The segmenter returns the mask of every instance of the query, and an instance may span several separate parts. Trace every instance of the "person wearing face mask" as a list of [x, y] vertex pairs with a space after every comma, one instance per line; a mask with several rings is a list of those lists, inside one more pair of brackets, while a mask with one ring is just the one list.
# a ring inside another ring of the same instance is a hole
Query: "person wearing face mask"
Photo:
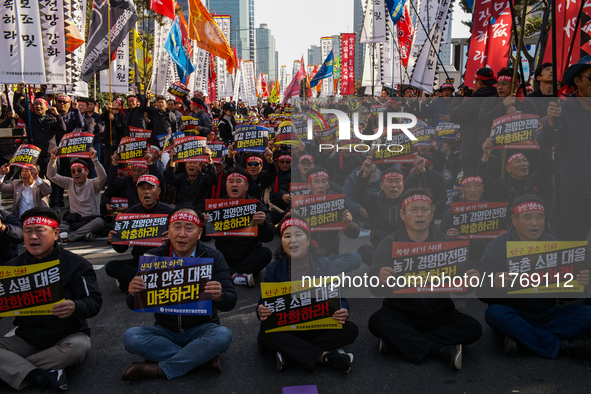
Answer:
[[90, 155], [97, 174], [96, 178], [88, 179], [89, 171], [85, 161], [78, 159], [73, 161], [70, 167], [71, 178], [57, 174], [56, 156], [59, 148], [54, 148], [51, 152], [51, 158], [47, 172], [49, 179], [67, 191], [71, 210], [64, 215], [64, 222], [60, 226], [60, 231], [68, 233], [68, 241], [72, 242], [81, 239], [92, 241], [101, 233], [105, 225], [100, 215], [100, 193], [107, 177], [104, 169], [98, 160], [97, 153], [94, 148], [90, 148]]
[[380, 187], [380, 192], [375, 192], [367, 189], [373, 165], [369, 156], [364, 162], [362, 166], [362, 171], [358, 173], [355, 194], [358, 200], [366, 211], [371, 228], [370, 239], [371, 245], [362, 245], [357, 252], [362, 255], [362, 261], [369, 266], [372, 262], [375, 251], [382, 239], [395, 231], [403, 224], [399, 214], [400, 210], [401, 196], [404, 190], [403, 174], [400, 170], [393, 168], [388, 169], [382, 172]]
[[[206, 169], [202, 169], [202, 162], [185, 162], [185, 169], [186, 173], [176, 173], [177, 165], [170, 160], [168, 161], [165, 176], [166, 183], [175, 187], [176, 191], [175, 205], [190, 205], [202, 210], [205, 208], [205, 200], [208, 196], [211, 187], [216, 185], [218, 181], [217, 171], [211, 158], [211, 152], [209, 148], [205, 148], [204, 153], [207, 157]], [[170, 154], [174, 155], [174, 151]]]
[[[354, 342], [358, 335], [358, 327], [348, 320], [349, 314], [349, 306], [347, 300], [341, 297], [341, 308], [334, 313], [332, 318], [342, 325], [342, 329], [337, 330], [327, 329], [318, 329], [306, 331], [282, 332], [265, 333], [262, 325], [259, 335], [259, 342], [262, 348], [276, 352], [276, 367], [278, 371], [283, 370], [290, 360], [310, 373], [318, 362], [338, 369], [346, 373], [350, 373], [353, 354], [336, 351], [339, 349]], [[336, 275], [340, 272], [333, 267], [335, 263], [316, 255], [311, 244], [310, 230], [304, 218], [289, 212], [280, 225], [281, 244], [275, 254], [277, 260], [267, 267], [263, 282], [295, 282], [302, 281], [302, 276], [317, 277]], [[261, 297], [257, 307], [257, 316], [261, 322], [265, 321], [272, 313], [268, 307], [264, 305]]]
[[[255, 214], [253, 216], [253, 221], [258, 228], [258, 233], [257, 237], [237, 236], [220, 236], [214, 237], [216, 249], [223, 254], [230, 268], [231, 277], [235, 285], [254, 287], [254, 276], [270, 263], [272, 256], [271, 250], [262, 246], [262, 242], [271, 242], [275, 234], [275, 228], [272, 224], [270, 214], [264, 204], [258, 200]], [[221, 198], [234, 200], [241, 199], [253, 199], [248, 193], [248, 179], [246, 171], [238, 167], [229, 170], [226, 179], [226, 194]]]
[[[507, 292], [514, 278], [507, 271], [507, 242], [519, 241], [524, 242], [549, 241], [559, 240], [545, 231], [545, 213], [542, 200], [534, 195], [523, 195], [514, 200], [511, 219], [513, 224], [508, 232], [494, 239], [487, 247], [480, 262], [481, 272], [494, 273], [494, 280], [486, 274], [483, 284], [477, 292], [478, 297], [488, 305], [485, 315], [486, 322], [494, 331], [504, 337], [504, 353], [511, 356], [522, 346], [540, 357], [554, 359], [558, 357], [566, 357], [581, 358], [587, 360], [591, 360], [591, 343], [588, 338], [580, 338], [591, 331], [591, 306], [579, 304], [557, 306], [557, 297], [517, 298], [507, 298]], [[585, 269], [579, 272], [573, 272], [574, 278], [583, 286], [589, 286], [589, 270]]]
[[[379, 277], [381, 287], [371, 287], [371, 291], [378, 296], [384, 296], [382, 308], [371, 316], [368, 323], [369, 329], [375, 337], [380, 338], [380, 352], [386, 353], [395, 350], [413, 363], [419, 364], [429, 356], [441, 359], [457, 371], [462, 368], [463, 346], [473, 343], [480, 338], [482, 331], [480, 323], [472, 317], [458, 311], [451, 297], [443, 294], [435, 298], [418, 294], [412, 298], [395, 298], [388, 285], [398, 275], [393, 267], [394, 258], [392, 257], [393, 243], [400, 242], [443, 242], [453, 240], [432, 226], [435, 208], [432, 203], [432, 197], [425, 189], [416, 188], [405, 191], [402, 196], [400, 215], [404, 225], [399, 227], [395, 232], [382, 240], [377, 248], [370, 271], [371, 275]], [[471, 277], [480, 277], [479, 271], [471, 268], [466, 271], [467, 283]]]
[[[168, 214], [175, 208], [160, 201], [158, 197], [161, 191], [160, 183], [157, 177], [147, 174], [139, 177], [137, 184], [137, 194], [140, 200], [139, 204], [134, 205], [127, 209], [126, 214]], [[136, 275], [138, 269], [139, 257], [153, 248], [149, 246], [134, 246], [131, 253], [133, 258], [125, 260], [118, 259], [108, 262], [104, 269], [106, 273], [117, 280], [116, 284], [121, 291], [127, 291], [129, 284]], [[125, 253], [128, 249], [128, 245], [112, 245], [113, 249], [118, 253]], [[108, 242], [111, 243], [113, 236], [118, 233], [114, 230], [110, 230], [108, 236]]]
[[[211, 279], [204, 285], [204, 293], [211, 294], [212, 304], [212, 314], [208, 316], [162, 314], [158, 313], [154, 315], [156, 323], [152, 326], [144, 326], [129, 328], [124, 334], [122, 340], [126, 350], [147, 360], [133, 363], [125, 370], [122, 379], [126, 381], [161, 377], [171, 380], [182, 376], [200, 365], [206, 366], [217, 372], [221, 372], [221, 365], [219, 361], [219, 355], [228, 349], [232, 341], [232, 333], [228, 328], [221, 326], [218, 311], [227, 312], [233, 309], [237, 300], [237, 296], [229, 276], [228, 266], [221, 253], [201, 242], [205, 220], [202, 213], [189, 206], [180, 206], [169, 213], [168, 224], [169, 240], [162, 246], [148, 251], [145, 256], [163, 256], [179, 258], [200, 258], [211, 259], [213, 265]], [[129, 287], [129, 293], [126, 298], [127, 306], [133, 310], [135, 295], [145, 289], [143, 278], [134, 275]]]
[[8, 183], [3, 183], [4, 177], [10, 172], [10, 167], [6, 164], [0, 167], [0, 193], [4, 193], [13, 195], [12, 213], [19, 218], [26, 210], [36, 207], [49, 207], [49, 196], [51, 192], [51, 186], [48, 180], [43, 180], [39, 175], [39, 165], [32, 166], [20, 169], [20, 180], [14, 180]]

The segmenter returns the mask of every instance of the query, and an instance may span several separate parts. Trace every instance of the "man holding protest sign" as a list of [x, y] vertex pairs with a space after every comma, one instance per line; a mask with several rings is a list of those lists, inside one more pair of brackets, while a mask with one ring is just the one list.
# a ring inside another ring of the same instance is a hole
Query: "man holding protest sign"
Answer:
[[[262, 242], [271, 242], [275, 233], [275, 228], [272, 223], [270, 214], [263, 203], [256, 201], [256, 211], [253, 215], [251, 226], [256, 227], [257, 236], [215, 236], [215, 248], [222, 253], [228, 263], [234, 284], [254, 287], [254, 275], [270, 264], [272, 253], [268, 248], [262, 246]], [[235, 200], [252, 199], [247, 193], [248, 185], [248, 175], [242, 168], [235, 168], [228, 173], [226, 180], [226, 195], [220, 200]]]
[[100, 215], [100, 192], [106, 180], [106, 174], [103, 167], [98, 160], [97, 153], [94, 148], [90, 148], [90, 157], [97, 172], [97, 177], [93, 179], [88, 179], [89, 171], [85, 162], [79, 159], [75, 160], [70, 166], [70, 171], [73, 178], [61, 176], [57, 174], [57, 169], [56, 156], [58, 152], [58, 148], [54, 148], [51, 152], [51, 158], [48, 170], [48, 176], [51, 181], [68, 191], [68, 195], [70, 211], [64, 215], [64, 219], [67, 223], [60, 224], [60, 230], [68, 233], [68, 240], [72, 242], [83, 238], [88, 241], [94, 241], [97, 235], [103, 230], [105, 225]]
[[[87, 260], [59, 247], [58, 242], [60, 216], [49, 208], [33, 208], [24, 213], [22, 217], [24, 225], [24, 240], [26, 252], [6, 263], [7, 266], [29, 267], [34, 264], [59, 261], [58, 281], [60, 279], [65, 299], [54, 304], [49, 315], [28, 316], [21, 314], [15, 318], [14, 325], [18, 327], [14, 336], [0, 338], [0, 379], [16, 389], [21, 389], [31, 382], [63, 391], [67, 390], [67, 381], [63, 369], [69, 366], [80, 364], [90, 352], [91, 344], [89, 336], [91, 332], [86, 320], [97, 315], [103, 302], [92, 265]], [[55, 272], [50, 272], [50, 280], [54, 282]], [[47, 277], [43, 283], [49, 283]]]
[[[302, 318], [289, 322], [281, 316], [277, 319], [277, 327], [265, 327], [265, 323], [273, 315], [287, 315], [288, 311], [282, 312], [282, 305], [285, 309], [285, 299], [274, 299], [272, 305], [261, 297], [257, 307], [257, 317], [262, 321], [259, 339], [262, 346], [276, 352], [276, 365], [278, 372], [284, 368], [288, 359], [310, 372], [318, 362], [328, 365], [349, 373], [354, 356], [350, 353], [341, 353], [336, 350], [354, 342], [358, 334], [358, 327], [349, 321], [349, 304], [345, 298], [341, 298], [334, 311], [330, 315], [330, 301], [323, 297], [321, 288], [313, 287], [311, 291], [300, 293], [299, 300], [293, 286], [302, 285], [305, 276], [316, 278], [339, 274], [340, 270], [329, 260], [316, 255], [311, 244], [310, 229], [303, 217], [288, 213], [280, 225], [281, 245], [276, 253], [277, 260], [267, 267], [264, 282], [290, 282], [291, 294], [286, 293], [289, 306], [297, 310], [296, 316], [307, 315], [309, 320]], [[298, 324], [305, 326], [298, 330], [280, 331], [281, 326]], [[328, 328], [318, 329], [306, 329], [306, 323], [321, 324]], [[330, 294], [335, 290], [329, 284]], [[311, 304], [315, 306], [304, 307]]]
[[[152, 175], [142, 175], [137, 182], [137, 194], [139, 197], [140, 203], [132, 206], [126, 210], [125, 214], [169, 214], [173, 209], [173, 207], [160, 201], [158, 197], [161, 192], [159, 179]], [[121, 291], [126, 291], [129, 284], [137, 272], [139, 257], [154, 247], [150, 246], [134, 246], [132, 250], [132, 258], [125, 260], [118, 259], [108, 262], [105, 268], [105, 272], [110, 276], [116, 279], [118, 286]], [[113, 249], [119, 253], [124, 253], [128, 250], [128, 245], [114, 244]], [[108, 236], [109, 243], [113, 243], [113, 237], [119, 233], [115, 230], [110, 230]], [[166, 236], [166, 234], [158, 234], [161, 236]]]
[[[211, 315], [155, 314], [156, 324], [151, 327], [135, 327], [126, 331], [122, 338], [125, 349], [144, 358], [145, 362], [135, 362], [126, 369], [122, 379], [128, 381], [134, 381], [147, 378], [165, 377], [170, 380], [184, 375], [196, 367], [205, 364], [217, 372], [221, 371], [218, 356], [230, 346], [232, 339], [232, 331], [220, 325], [217, 310], [228, 312], [234, 308], [237, 298], [230, 276], [228, 266], [221, 253], [200, 242], [205, 220], [200, 212], [188, 207], [179, 207], [169, 213], [168, 230], [170, 239], [166, 244], [147, 253], [148, 256], [165, 256], [179, 258], [204, 258], [213, 260], [213, 267], [210, 274], [211, 278], [199, 293], [211, 296]], [[135, 298], [146, 289], [145, 283], [141, 276], [135, 276], [130, 284], [126, 303], [133, 310], [135, 306]]]
[[104, 163], [106, 165], [110, 163], [108, 160], [112, 154], [116, 152], [118, 148], [120, 140], [126, 136], [128, 131], [127, 117], [121, 110], [121, 99], [118, 98], [113, 100], [113, 102], [107, 104], [107, 108], [103, 111], [101, 118], [105, 126], [103, 134], [102, 141], [105, 145]]
[[0, 169], [0, 193], [13, 194], [13, 199], [12, 212], [16, 217], [20, 217], [26, 210], [36, 207], [49, 207], [49, 197], [52, 191], [50, 182], [42, 179], [39, 175], [40, 168], [38, 164], [25, 168], [20, 168], [20, 180], [14, 180], [8, 183], [3, 182], [4, 178], [10, 171], [9, 166], [5, 164]]
[[[397, 298], [391, 293], [390, 280], [399, 275], [394, 266], [393, 250], [396, 243], [444, 243], [452, 239], [431, 226], [435, 210], [429, 193], [423, 189], [418, 188], [405, 191], [402, 197], [400, 215], [405, 225], [379, 243], [371, 268], [372, 275], [378, 276], [382, 287], [372, 287], [373, 294], [386, 296], [382, 308], [373, 314], [368, 323], [370, 331], [381, 340], [380, 351], [385, 352], [392, 346], [409, 361], [418, 364], [429, 355], [437, 357], [450, 364], [451, 368], [462, 369], [462, 345], [471, 344], [480, 338], [482, 329], [477, 320], [458, 311], [450, 297], [441, 294], [436, 298], [427, 298], [418, 294], [410, 298]], [[467, 278], [480, 277], [480, 273], [474, 269], [468, 269], [465, 273]]]
[[166, 106], [166, 99], [162, 96], [157, 96], [156, 101], [156, 108], [149, 106], [146, 107], [146, 111], [152, 124], [152, 136], [149, 142], [155, 146], [159, 146], [158, 137], [160, 135], [167, 135], [177, 131], [176, 117], [174, 112], [169, 111]]
[[[591, 305], [575, 305], [557, 306], [556, 301], [560, 294], [556, 292], [562, 286], [564, 290], [563, 295], [571, 288], [578, 287], [582, 290], [590, 284], [589, 271], [584, 264], [586, 242], [580, 242], [571, 253], [558, 252], [561, 241], [545, 232], [545, 214], [542, 200], [534, 195], [524, 195], [516, 199], [513, 203], [512, 227], [508, 232], [498, 237], [488, 245], [480, 262], [480, 268], [483, 272], [495, 273], [491, 283], [492, 274], [483, 278], [484, 282], [477, 293], [480, 299], [489, 305], [485, 314], [486, 321], [494, 331], [504, 336], [504, 352], [508, 355], [513, 354], [522, 345], [540, 357], [555, 358], [562, 356], [591, 360], [591, 341], [579, 338], [591, 332]], [[537, 249], [541, 256], [533, 256], [519, 255], [522, 249]], [[531, 291], [524, 291], [520, 288], [525, 282], [534, 284]], [[557, 277], [565, 264], [570, 264], [566, 275]], [[531, 294], [533, 298], [524, 298], [517, 295], [511, 296], [512, 290], [516, 290], [515, 294]], [[540, 243], [545, 243], [542, 248], [530, 247]], [[517, 249], [517, 254], [510, 253], [511, 249]], [[536, 274], [540, 280], [535, 287]], [[517, 247], [508, 247], [514, 244], [521, 245]], [[507, 260], [516, 260], [515, 264]], [[546, 288], [553, 293], [545, 292]]]

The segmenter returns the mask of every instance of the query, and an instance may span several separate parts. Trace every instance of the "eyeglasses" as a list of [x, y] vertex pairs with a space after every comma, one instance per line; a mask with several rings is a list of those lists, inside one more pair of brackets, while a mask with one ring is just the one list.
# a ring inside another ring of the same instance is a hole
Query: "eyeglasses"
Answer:
[[67, 104], [68, 102], [69, 101], [61, 100], [57, 100], [57, 103], [62, 104]]
[[289, 164], [292, 162], [288, 160], [280, 160], [279, 163], [284, 164]]
[[589, 81], [591, 82], [591, 74], [586, 74], [588, 75], [582, 75], [578, 77], [580, 78], [584, 78], [585, 76], [588, 80]]
[[261, 164], [258, 162], [248, 162], [247, 165], [248, 166], [258, 167]]
[[71, 172], [73, 174], [81, 173], [85, 170], [81, 169], [72, 169]]

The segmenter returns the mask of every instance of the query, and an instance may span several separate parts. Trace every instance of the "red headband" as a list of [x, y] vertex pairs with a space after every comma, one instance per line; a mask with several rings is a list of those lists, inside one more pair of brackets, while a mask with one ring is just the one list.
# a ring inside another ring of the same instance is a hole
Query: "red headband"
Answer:
[[291, 161], [292, 159], [290, 155], [280, 155], [277, 160], [287, 160]]
[[139, 103], [139, 100], [135, 97], [129, 97], [128, 100], [131, 100], [137, 103]]
[[388, 178], [394, 177], [396, 178], [401, 178], [399, 179], [403, 180], [403, 174], [402, 174], [395, 172], [388, 172], [384, 174], [381, 179], [383, 181]]
[[142, 175], [138, 180], [137, 185], [138, 185], [142, 182], [146, 182], [159, 186], [160, 184], [158, 178], [152, 175]]
[[544, 212], [544, 207], [542, 204], [535, 202], [528, 202], [520, 204], [512, 208], [514, 215], [517, 215], [524, 212], [533, 211], [537, 211]]
[[57, 100], [64, 100], [68, 102], [71, 102], [71, 98], [69, 96], [65, 95], [58, 95]]
[[300, 219], [294, 218], [286, 220], [282, 223], [282, 224], [280, 228], [280, 235], [282, 235], [285, 229], [286, 228], [292, 226], [296, 226], [300, 227], [305, 230], [309, 235], [310, 233], [310, 229], [306, 222]]
[[247, 162], [247, 163], [251, 161], [256, 161], [260, 163], [264, 162], [263, 161], [262, 158], [261, 158], [257, 156], [251, 156], [249, 157], [248, 158], [246, 162]]
[[169, 224], [171, 224], [176, 221], [185, 221], [190, 222], [195, 224], [199, 227], [202, 228], [203, 226], [203, 222], [195, 215], [190, 213], [184, 212], [177, 212], [171, 216], [169, 220]]
[[49, 105], [47, 101], [43, 98], [37, 98], [34, 100], [34, 104], [36, 102], [42, 102], [47, 107], [49, 107]]
[[136, 167], [142, 168], [148, 170], [149, 168], [147, 164], [146, 163], [136, 162], [132, 162], [131, 164], [131, 168]]
[[473, 177], [468, 177], [463, 179], [461, 185], [462, 186], [464, 186], [469, 183], [476, 183], [483, 184], [483, 181], [481, 177], [477, 176], [471, 176]]
[[245, 182], [249, 182], [248, 181], [247, 177], [239, 173], [232, 173], [227, 176], [227, 179], [235, 178], [235, 177], [243, 179]]
[[404, 209], [406, 205], [407, 205], [412, 202], [417, 201], [423, 201], [427, 202], [432, 205], [432, 201], [431, 198], [426, 195], [422, 194], [416, 194], [410, 196], [403, 200], [401, 205], [401, 209]]
[[506, 81], [510, 82], [512, 81], [512, 77], [510, 76], [502, 75], [497, 78], [497, 81]]
[[314, 160], [312, 156], [310, 155], [304, 155], [300, 157], [299, 162], [303, 162], [301, 161], [308, 159], [306, 160], [310, 160], [313, 164], [314, 162]]
[[326, 177], [328, 181], [329, 177], [329, 176], [326, 172], [322, 171], [320, 171], [309, 175], [307, 179], [309, 184], [310, 183], [316, 178], [321, 177]]
[[37, 216], [38, 217], [30, 217], [26, 219], [23, 223], [23, 228], [25, 228], [30, 225], [40, 225], [47, 226], [51, 227], [55, 229], [58, 228], [58, 223], [54, 220], [49, 218]]
[[76, 162], [71, 165], [71, 169], [75, 167], [80, 167], [86, 170], [87, 172], [88, 170], [87, 166], [81, 163]]
[[519, 157], [524, 157], [524, 155], [520, 153], [517, 153], [513, 155], [507, 160], [506, 167], [507, 167], [511, 164], [513, 160]]

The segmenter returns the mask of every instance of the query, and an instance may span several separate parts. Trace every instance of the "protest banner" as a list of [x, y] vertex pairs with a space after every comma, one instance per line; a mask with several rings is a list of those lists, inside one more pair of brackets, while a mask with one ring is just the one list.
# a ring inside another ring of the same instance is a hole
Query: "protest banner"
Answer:
[[58, 152], [57, 157], [90, 158], [90, 154], [89, 149], [93, 147], [94, 135], [95, 134], [78, 132], [73, 132], [64, 135], [58, 147]]
[[167, 229], [168, 215], [158, 214], [127, 214], [123, 213], [116, 216], [114, 230], [118, 233], [112, 236], [112, 245], [128, 245], [151, 246], [161, 246], [164, 242], [164, 236], [162, 235]]
[[178, 132], [174, 133], [165, 135], [160, 135], [158, 136], [158, 140], [160, 147], [163, 151], [163, 152], [167, 152], [172, 149], [176, 140], [185, 137], [185, 133], [183, 132]]
[[64, 300], [64, 293], [61, 280], [60, 263], [57, 259], [53, 261], [21, 266], [0, 266], [0, 317], [7, 316], [52, 315], [51, 311], [54, 305]]
[[28, 168], [35, 165], [38, 159], [42, 149], [30, 144], [21, 144], [9, 162], [9, 166], [15, 166], [23, 168]]
[[143, 161], [143, 159], [148, 147], [148, 140], [141, 138], [125, 137], [121, 139], [117, 152], [119, 156], [119, 163], [130, 163], [134, 162]]
[[447, 122], [439, 122], [435, 128], [435, 134], [437, 138], [442, 138], [456, 139], [456, 135], [460, 132], [460, 125], [455, 123]]
[[150, 139], [152, 135], [152, 131], [135, 127], [131, 126], [129, 126], [129, 136], [133, 138], [137, 138]]
[[416, 126], [410, 129], [410, 131], [417, 139], [416, 141], [412, 141], [412, 145], [417, 146], [430, 146], [431, 142], [435, 139], [435, 128], [419, 125], [421, 126]]
[[539, 146], [535, 139], [536, 135], [535, 131], [538, 127], [539, 116], [531, 114], [514, 114], [512, 115], [506, 115], [496, 119], [493, 122], [490, 137], [493, 141], [493, 149], [539, 149]]
[[187, 94], [191, 91], [180, 82], [173, 82], [175, 83], [171, 84], [167, 90], [167, 92], [176, 97], [183, 98], [187, 96]]
[[379, 146], [378, 149], [374, 149], [372, 155], [373, 163], [379, 164], [384, 163], [412, 163], [415, 159], [413, 152], [411, 140], [402, 132], [392, 133], [392, 141], [388, 140], [383, 143], [387, 146]]
[[187, 131], [195, 130], [196, 126], [200, 126], [200, 120], [199, 118], [195, 118], [191, 116], [182, 116], [182, 126], [185, 126], [183, 130], [186, 132]]
[[[461, 277], [468, 268], [468, 255], [469, 241], [453, 241], [449, 242], [393, 242], [392, 246], [393, 268], [397, 276], [405, 276], [406, 287], [393, 290], [393, 294], [404, 294], [427, 293], [431, 292], [431, 284], [434, 277], [442, 278], [447, 277]], [[467, 292], [464, 281], [459, 286], [455, 286], [451, 280], [442, 281], [441, 285], [433, 288], [434, 293]]]
[[295, 196], [308, 195], [312, 192], [311, 191], [308, 187], [308, 183], [296, 183], [292, 182], [291, 184], [290, 182], [290, 193], [292, 197]]
[[186, 162], [207, 162], [208, 158], [203, 151], [207, 146], [205, 137], [191, 136], [187, 136], [175, 140], [174, 146], [173, 146], [175, 153], [171, 160], [175, 163]]
[[282, 145], [284, 144], [290, 146], [290, 147], [299, 146], [301, 142], [294, 126], [291, 121], [284, 121], [279, 125], [277, 133], [275, 139], [274, 145]]
[[207, 141], [207, 146], [211, 152], [211, 156], [213, 163], [222, 163], [224, 157], [228, 155], [228, 147], [221, 141]]
[[453, 217], [452, 226], [460, 231], [460, 235], [453, 238], [460, 239], [493, 239], [507, 231], [507, 217], [508, 203], [500, 203], [482, 202], [478, 203], [460, 202], [452, 202], [452, 211]]
[[213, 258], [197, 258], [150, 256], [140, 256], [137, 275], [143, 279], [146, 288], [134, 296], [134, 312], [173, 314], [178, 315], [201, 315], [210, 316], [212, 312], [212, 295], [204, 292], [206, 283], [212, 279], [213, 269]]
[[507, 271], [513, 278], [502, 285], [507, 288], [507, 295], [521, 295], [547, 297], [558, 297], [574, 293], [583, 293], [586, 289], [576, 279], [576, 275], [582, 270], [586, 270], [586, 255], [587, 241], [507, 241]]
[[312, 232], [321, 231], [333, 231], [346, 230], [346, 224], [342, 220], [342, 216], [345, 209], [345, 194], [337, 194], [335, 195], [305, 195], [292, 197], [292, 210], [299, 215], [305, 217], [308, 225], [310, 226]]
[[106, 216], [115, 216], [120, 213], [122, 213], [121, 209], [122, 210], [126, 210], [128, 207], [128, 199], [124, 198], [116, 197], [111, 197], [110, 203], [111, 207], [115, 209], [114, 213], [113, 214], [109, 214]]
[[241, 125], [236, 127], [236, 133], [234, 138], [235, 144], [235, 151], [240, 152], [257, 152], [262, 153], [266, 150], [268, 142], [268, 129], [264, 127], [252, 125]]
[[451, 190], [447, 190], [446, 193], [447, 198], [446, 205], [451, 205], [453, 202], [454, 197], [458, 197], [461, 196], [461, 189], [453, 189]]
[[206, 211], [209, 216], [209, 220], [206, 224], [207, 236], [258, 236], [258, 226], [253, 220], [257, 205], [258, 200], [252, 199], [238, 199], [234, 200], [220, 199], [208, 199], [205, 201]]
[[294, 281], [292, 282], [261, 282], [261, 292], [263, 305], [271, 310], [271, 314], [262, 324], [265, 332], [294, 331], [302, 331], [320, 329], [342, 329], [342, 325], [332, 318], [333, 313], [340, 309], [340, 292], [338, 287], [334, 286], [329, 282], [320, 287], [302, 286], [302, 281]]

